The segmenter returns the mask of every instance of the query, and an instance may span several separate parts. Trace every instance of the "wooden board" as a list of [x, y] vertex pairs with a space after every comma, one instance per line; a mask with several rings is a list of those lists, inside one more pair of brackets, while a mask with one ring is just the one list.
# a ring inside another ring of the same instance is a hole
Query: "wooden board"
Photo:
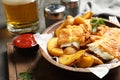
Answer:
[[[7, 47], [8, 61], [9, 76], [9, 80], [24, 80], [22, 79], [18, 79], [18, 74], [21, 72], [25, 72], [28, 68], [29, 66], [30, 68], [30, 72], [32, 73], [33, 77], [33, 79], [31, 80], [100, 80], [102, 79], [100, 79], [93, 74], [87, 73], [78, 73], [70, 71], [65, 70], [55, 66], [48, 62], [45, 58], [40, 55], [40, 51], [36, 56], [30, 58], [24, 57], [21, 56], [16, 53], [14, 53], [14, 49], [12, 43], [7, 43]], [[117, 68], [112, 70], [111, 70], [108, 75], [105, 76], [102, 80], [120, 80], [120, 67]]]
[[29, 67], [29, 72], [33, 73], [31, 72], [34, 71], [35, 68], [37, 63], [39, 60], [41, 56], [38, 52], [37, 55], [36, 55], [32, 57], [26, 57], [22, 56], [19, 54], [15, 53], [14, 48], [12, 44], [13, 43], [7, 43], [7, 50], [8, 64], [9, 76], [9, 80], [20, 80], [22, 79], [18, 79], [18, 74], [22, 72], [26, 72], [28, 69]]

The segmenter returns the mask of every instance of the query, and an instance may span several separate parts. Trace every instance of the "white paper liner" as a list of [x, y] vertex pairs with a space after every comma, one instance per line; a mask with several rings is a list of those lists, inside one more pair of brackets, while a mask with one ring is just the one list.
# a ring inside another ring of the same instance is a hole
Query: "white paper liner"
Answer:
[[[115, 59], [109, 62], [110, 63], [99, 65], [94, 67], [86, 68], [90, 70], [90, 72], [91, 72], [97, 76], [97, 77], [102, 78], [106, 75], [108, 74], [109, 70], [114, 68], [120, 66], [120, 61], [117, 59]], [[36, 41], [43, 50], [44, 51], [46, 52], [44, 53], [48, 53], [47, 48], [47, 44], [50, 39], [51, 38], [52, 38], [54, 34], [53, 33], [49, 34], [43, 34], [38, 33], [34, 34], [34, 36]]]
[[46, 52], [44, 53], [48, 53], [47, 48], [47, 43], [50, 39], [51, 38], [53, 37], [53, 34], [44, 34], [40, 35], [40, 33], [36, 33], [35, 35], [34, 33], [34, 37], [36, 41], [43, 50], [44, 51]]

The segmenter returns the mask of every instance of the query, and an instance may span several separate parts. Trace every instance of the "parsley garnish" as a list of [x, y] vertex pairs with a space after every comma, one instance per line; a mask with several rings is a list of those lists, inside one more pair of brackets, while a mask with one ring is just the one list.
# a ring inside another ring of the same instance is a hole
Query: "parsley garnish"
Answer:
[[27, 71], [26, 72], [22, 72], [18, 74], [18, 78], [22, 78], [24, 80], [32, 80], [32, 74]]
[[98, 26], [103, 25], [105, 25], [104, 20], [101, 18], [92, 18], [92, 23], [91, 21], [92, 27], [92, 32], [96, 32], [98, 27]]
[[23, 78], [23, 80], [31, 80], [32, 79], [32, 75], [30, 73], [26, 72], [21, 72], [23, 73], [19, 73], [18, 77], [21, 78]]

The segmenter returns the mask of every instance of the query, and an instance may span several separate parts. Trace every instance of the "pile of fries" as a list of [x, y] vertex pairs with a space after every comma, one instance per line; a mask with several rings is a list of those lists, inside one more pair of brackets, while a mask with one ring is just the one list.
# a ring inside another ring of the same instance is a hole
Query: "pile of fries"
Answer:
[[[103, 36], [104, 36], [106, 40], [106, 36], [103, 35], [108, 31], [109, 32], [114, 29], [109, 28], [111, 27], [106, 26], [103, 20], [104, 19], [96, 18], [92, 19], [93, 14], [92, 12], [88, 12], [80, 16], [74, 17], [70, 16], [70, 15], [66, 17], [66, 18], [62, 23], [54, 32], [55, 36], [49, 40], [47, 47], [49, 54], [54, 57], [58, 57], [58, 63], [69, 66], [75, 65], [75, 66], [83, 68], [90, 67], [97, 65], [106, 63], [106, 62], [115, 58], [118, 58], [120, 61], [120, 54], [113, 56], [113, 55], [108, 58], [105, 58], [105, 59], [98, 55], [99, 53], [101, 51], [95, 51], [92, 49], [91, 48], [92, 43], [96, 42], [98, 44], [96, 41], [102, 42], [101, 41], [101, 39], [104, 40]], [[118, 32], [120, 32], [119, 29]], [[113, 36], [115, 37], [114, 34]], [[117, 41], [116, 39], [115, 41]], [[98, 54], [96, 54], [97, 52]]]

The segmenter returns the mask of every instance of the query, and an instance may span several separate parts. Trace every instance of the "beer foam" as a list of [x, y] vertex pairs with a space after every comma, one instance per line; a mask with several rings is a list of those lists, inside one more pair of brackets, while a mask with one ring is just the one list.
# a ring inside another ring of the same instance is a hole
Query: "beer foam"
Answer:
[[3, 3], [11, 5], [18, 5], [30, 3], [35, 1], [37, 0], [3, 0]]

